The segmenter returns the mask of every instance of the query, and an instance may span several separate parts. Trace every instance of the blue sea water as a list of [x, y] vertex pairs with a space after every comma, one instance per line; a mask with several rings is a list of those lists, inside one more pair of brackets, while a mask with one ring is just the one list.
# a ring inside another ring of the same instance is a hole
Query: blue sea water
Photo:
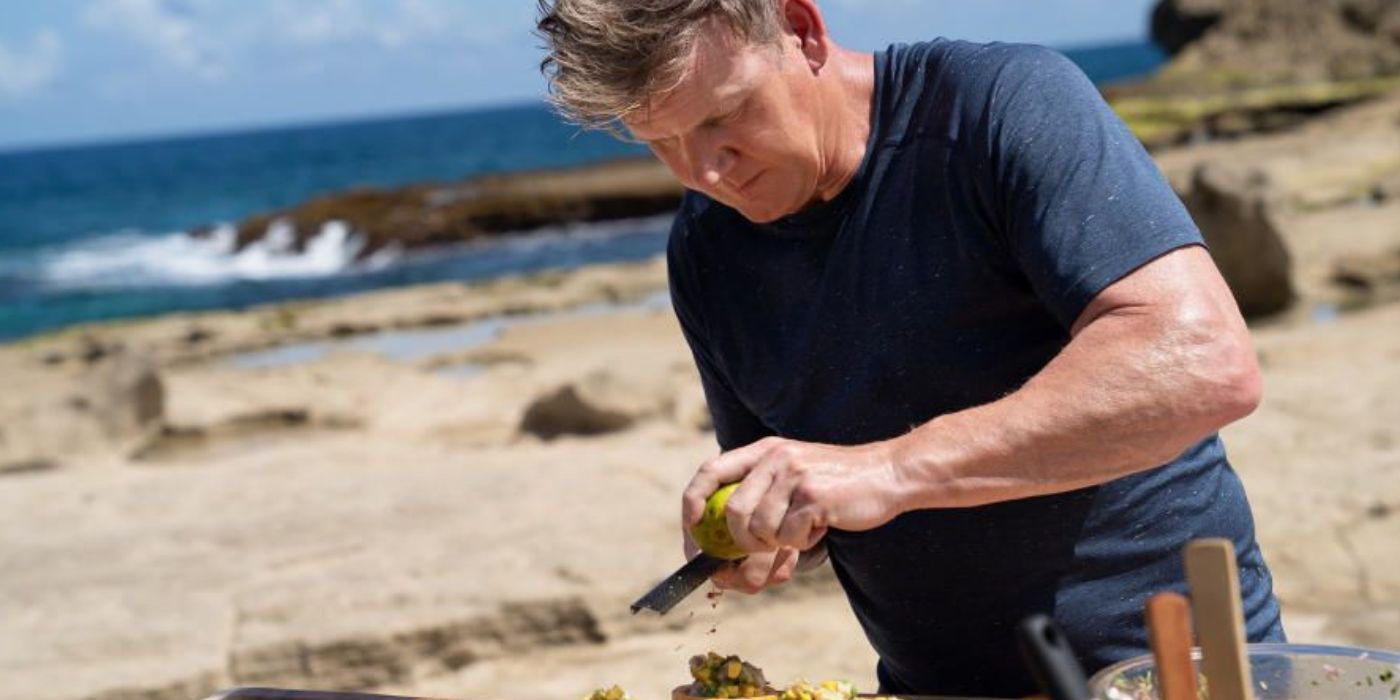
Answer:
[[[82, 322], [202, 309], [237, 308], [292, 298], [329, 296], [382, 287], [446, 280], [478, 280], [506, 274], [600, 262], [642, 259], [664, 250], [666, 218], [575, 227], [425, 253], [376, 256], [356, 264], [357, 241], [349, 231], [330, 226], [299, 255], [270, 242], [233, 253], [228, 226], [204, 238], [184, 233], [204, 225], [233, 222], [260, 211], [292, 205], [309, 197], [357, 186], [395, 186], [427, 181], [448, 181], [485, 173], [572, 165], [642, 153], [642, 148], [563, 124], [541, 103], [465, 112], [280, 128], [228, 134], [0, 153], [0, 340], [13, 339]], [[1147, 41], [1065, 50], [1098, 83], [1150, 73], [1165, 58]]]

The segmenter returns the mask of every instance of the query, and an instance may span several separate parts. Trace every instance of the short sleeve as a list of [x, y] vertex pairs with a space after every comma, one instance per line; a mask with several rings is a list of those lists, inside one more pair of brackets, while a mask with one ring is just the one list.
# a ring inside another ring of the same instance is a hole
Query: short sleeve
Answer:
[[673, 309], [698, 369], [708, 408], [720, 448], [725, 451], [744, 446], [773, 433], [741, 401], [722, 371], [721, 365], [710, 348], [708, 331], [704, 319], [706, 311], [699, 300], [703, 297], [696, 285], [698, 279], [685, 252], [684, 239], [689, 231], [690, 220], [683, 210], [673, 225], [667, 253], [668, 281]]
[[1087, 304], [1103, 289], [1139, 267], [1172, 250], [1204, 242], [1184, 206], [1144, 148], [1103, 99], [1098, 90], [1069, 58], [1043, 47], [1001, 45], [1007, 54], [994, 73], [984, 108], [985, 143], [993, 166], [992, 204], [1011, 252], [1037, 295], [1065, 328], [1071, 327]]

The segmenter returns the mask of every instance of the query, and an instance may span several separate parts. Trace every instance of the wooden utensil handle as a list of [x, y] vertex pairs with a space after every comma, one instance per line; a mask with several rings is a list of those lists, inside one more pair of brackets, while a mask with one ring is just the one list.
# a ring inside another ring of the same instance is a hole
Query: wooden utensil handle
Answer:
[[1191, 658], [1192, 638], [1189, 602], [1185, 596], [1171, 591], [1151, 596], [1146, 608], [1149, 636], [1163, 700], [1197, 700], [1198, 689], [1195, 666]]
[[1245, 647], [1246, 642], [1236, 560], [1232, 541], [1222, 538], [1192, 540], [1185, 549], [1185, 561], [1196, 631], [1201, 640], [1203, 668], [1212, 700], [1253, 700], [1251, 673]]

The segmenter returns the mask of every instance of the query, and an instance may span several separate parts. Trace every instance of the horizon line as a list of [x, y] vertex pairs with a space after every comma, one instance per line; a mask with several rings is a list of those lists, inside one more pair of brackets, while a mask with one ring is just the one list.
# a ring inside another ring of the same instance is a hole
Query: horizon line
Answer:
[[[478, 112], [500, 111], [531, 106], [547, 106], [546, 97], [538, 96], [534, 98], [504, 98], [500, 100], [469, 104], [413, 107], [339, 115], [294, 117], [250, 122], [241, 125], [177, 128], [172, 130], [73, 138], [41, 139], [34, 141], [0, 142], [0, 158], [4, 157], [96, 148], [133, 146], [300, 130], [319, 127], [346, 126]], [[1051, 47], [1062, 52], [1077, 51], [1135, 44], [1154, 44], [1150, 37], [1130, 37]]]

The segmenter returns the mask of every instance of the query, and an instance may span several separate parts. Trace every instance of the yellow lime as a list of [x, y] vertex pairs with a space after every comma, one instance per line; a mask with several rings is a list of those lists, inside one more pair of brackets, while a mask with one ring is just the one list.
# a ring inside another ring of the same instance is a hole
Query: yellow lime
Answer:
[[703, 552], [722, 559], [733, 560], [746, 556], [747, 552], [736, 544], [728, 528], [725, 516], [725, 507], [730, 496], [739, 484], [735, 483], [721, 487], [708, 498], [700, 522], [690, 529], [691, 536]]

